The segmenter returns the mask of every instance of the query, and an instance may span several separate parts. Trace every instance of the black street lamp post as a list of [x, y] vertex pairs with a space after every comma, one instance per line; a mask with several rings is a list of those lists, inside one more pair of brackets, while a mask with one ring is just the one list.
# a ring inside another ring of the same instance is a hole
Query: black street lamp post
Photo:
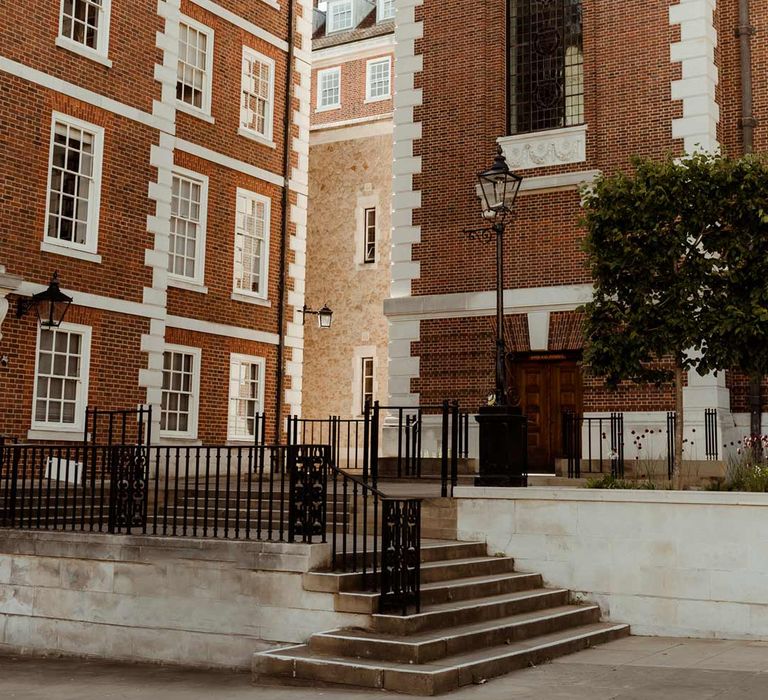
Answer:
[[470, 236], [495, 237], [496, 241], [496, 374], [495, 403], [503, 406], [508, 403], [508, 390], [505, 361], [506, 352], [503, 328], [504, 315], [503, 310], [504, 275], [503, 260], [504, 242], [507, 220], [511, 214], [522, 182], [522, 177], [510, 171], [500, 145], [492, 167], [488, 170], [478, 174], [478, 195], [480, 199], [483, 217], [491, 223], [490, 228], [468, 230]]
[[478, 183], [477, 188], [483, 215], [490, 225], [483, 228], [465, 230], [470, 238], [489, 241], [495, 238], [496, 244], [496, 331], [495, 354], [495, 390], [493, 403], [480, 408], [477, 420], [480, 426], [480, 475], [477, 480], [477, 485], [508, 486], [527, 485], [527, 419], [523, 416], [516, 399], [510, 397], [511, 392], [506, 370], [506, 349], [504, 337], [504, 236], [523, 178], [510, 170], [500, 145], [492, 167], [477, 175]]

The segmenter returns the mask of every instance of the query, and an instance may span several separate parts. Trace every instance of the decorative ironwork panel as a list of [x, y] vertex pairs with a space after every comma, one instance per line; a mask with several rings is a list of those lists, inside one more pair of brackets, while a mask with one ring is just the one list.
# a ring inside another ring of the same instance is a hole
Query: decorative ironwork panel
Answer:
[[582, 7], [582, 0], [509, 0], [509, 90], [511, 134], [525, 133], [580, 124], [584, 122], [584, 101]]
[[327, 470], [330, 459], [330, 449], [325, 446], [294, 446], [289, 449], [290, 492], [289, 517], [289, 541], [294, 542], [299, 537], [303, 543], [310, 543], [319, 538], [322, 542], [326, 542], [326, 514]]
[[406, 615], [409, 607], [415, 607], [416, 612], [420, 612], [420, 550], [421, 528], [421, 500], [385, 500], [383, 504], [382, 525], [381, 580], [381, 588], [380, 611], [400, 611]]
[[134, 529], [142, 530], [146, 522], [148, 467], [146, 448], [141, 446], [119, 445], [110, 447], [110, 479], [111, 483], [109, 517], [109, 532], [130, 534]]

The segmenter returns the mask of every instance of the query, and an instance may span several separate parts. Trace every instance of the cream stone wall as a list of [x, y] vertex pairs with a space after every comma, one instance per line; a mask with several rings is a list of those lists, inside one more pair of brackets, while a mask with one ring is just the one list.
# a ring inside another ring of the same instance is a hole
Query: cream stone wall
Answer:
[[456, 491], [458, 540], [487, 542], [491, 554], [502, 553], [515, 558], [516, 570], [541, 572], [547, 585], [567, 588], [599, 604], [605, 620], [629, 623], [634, 634], [669, 636], [768, 640], [768, 495], [760, 493], [539, 488], [517, 489], [458, 487]]
[[[313, 318], [308, 317], [305, 332], [304, 394], [302, 415], [306, 418], [322, 418], [332, 415], [351, 417], [359, 414], [359, 364], [364, 352], [374, 352], [376, 366], [375, 397], [387, 401], [387, 324], [383, 311], [383, 300], [389, 295], [390, 269], [392, 162], [392, 135], [384, 134], [312, 145], [310, 149], [308, 238], [307, 245], [307, 304], [316, 309], [327, 303], [334, 312], [332, 329], [320, 331]], [[374, 205], [378, 208], [377, 259], [375, 264], [362, 264], [363, 209]]]
[[335, 612], [333, 595], [303, 590], [303, 572], [329, 566], [331, 545], [312, 545], [52, 532], [3, 531], [0, 535], [0, 653], [61, 654], [201, 667], [249, 668], [253, 654], [279, 644], [304, 642], [315, 631], [350, 625], [367, 625], [369, 617]]

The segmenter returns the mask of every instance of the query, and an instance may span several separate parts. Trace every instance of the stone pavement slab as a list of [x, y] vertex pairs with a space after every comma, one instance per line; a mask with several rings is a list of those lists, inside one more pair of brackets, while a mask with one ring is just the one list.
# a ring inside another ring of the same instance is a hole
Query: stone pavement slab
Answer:
[[[768, 700], [768, 643], [630, 637], [475, 686], [465, 688], [448, 696], [454, 700]], [[328, 687], [316, 688], [289, 685], [252, 685], [247, 674], [180, 669], [176, 667], [128, 665], [76, 659], [0, 656], [0, 699], [9, 700], [208, 700], [366, 700], [382, 696], [383, 691]]]

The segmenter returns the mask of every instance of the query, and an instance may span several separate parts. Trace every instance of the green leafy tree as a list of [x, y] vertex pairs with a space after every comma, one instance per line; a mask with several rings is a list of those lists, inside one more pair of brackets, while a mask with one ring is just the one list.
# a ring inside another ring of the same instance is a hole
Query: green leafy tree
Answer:
[[752, 156], [738, 161], [717, 156], [697, 155], [681, 160], [634, 160], [634, 172], [600, 177], [584, 195], [586, 237], [585, 248], [595, 285], [594, 300], [585, 306], [587, 344], [584, 361], [592, 373], [604, 378], [610, 387], [625, 381], [662, 383], [674, 381], [676, 414], [675, 461], [678, 476], [683, 452], [683, 389], [685, 373], [692, 368], [702, 373], [738, 368], [756, 375], [768, 372], [768, 169], [764, 160]]

